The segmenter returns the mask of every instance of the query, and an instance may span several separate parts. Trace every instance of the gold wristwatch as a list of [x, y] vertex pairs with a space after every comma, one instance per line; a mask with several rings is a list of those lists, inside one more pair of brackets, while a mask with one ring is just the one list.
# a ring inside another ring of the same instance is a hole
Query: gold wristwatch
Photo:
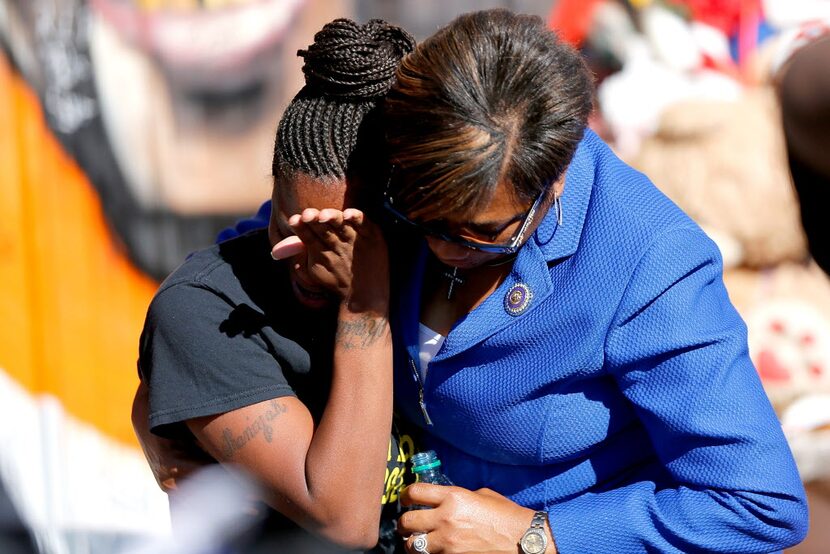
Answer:
[[547, 515], [545, 511], [537, 511], [534, 515], [532, 520], [530, 526], [519, 541], [519, 545], [523, 554], [542, 554], [546, 551], [548, 539], [545, 530], [545, 523]]

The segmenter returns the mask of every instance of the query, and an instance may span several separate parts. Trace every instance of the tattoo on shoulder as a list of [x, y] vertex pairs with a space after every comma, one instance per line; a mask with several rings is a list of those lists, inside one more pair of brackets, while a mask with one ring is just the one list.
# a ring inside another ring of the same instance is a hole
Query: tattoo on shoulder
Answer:
[[353, 320], [339, 320], [335, 338], [336, 344], [346, 349], [361, 348], [365, 348], [370, 346], [385, 336], [388, 332], [387, 320], [384, 318], [378, 318], [365, 315]]
[[287, 411], [287, 406], [274, 399], [269, 402], [266, 410], [258, 415], [241, 433], [235, 436], [229, 428], [224, 428], [222, 434], [223, 439], [222, 452], [224, 457], [228, 459], [232, 458], [235, 453], [241, 450], [254, 438], [261, 433], [266, 441], [270, 443], [273, 437], [273, 429], [272, 422]]

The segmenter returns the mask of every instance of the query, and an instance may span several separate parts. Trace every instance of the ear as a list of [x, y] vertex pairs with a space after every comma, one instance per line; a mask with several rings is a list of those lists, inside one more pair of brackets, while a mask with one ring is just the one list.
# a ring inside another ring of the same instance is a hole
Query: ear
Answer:
[[563, 172], [561, 176], [554, 184], [554, 190], [555, 194], [554, 198], [559, 198], [564, 191], [565, 182], [566, 178], [567, 168]]

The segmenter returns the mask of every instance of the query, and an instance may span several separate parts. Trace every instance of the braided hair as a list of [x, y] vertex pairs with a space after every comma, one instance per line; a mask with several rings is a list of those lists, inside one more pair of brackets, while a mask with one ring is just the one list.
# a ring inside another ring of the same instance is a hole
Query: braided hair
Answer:
[[[370, 116], [393, 84], [398, 66], [403, 57], [414, 49], [415, 41], [405, 30], [375, 18], [362, 26], [348, 19], [335, 19], [315, 35], [313, 44], [298, 53], [304, 60], [305, 85], [286, 108], [278, 126], [272, 169], [275, 178], [288, 178], [297, 171], [319, 178], [331, 177], [342, 178], [357, 165], [365, 165], [362, 152], [377, 154], [376, 145], [358, 147], [361, 142], [381, 140], [382, 135]], [[364, 139], [358, 140], [362, 135], [371, 135]]]

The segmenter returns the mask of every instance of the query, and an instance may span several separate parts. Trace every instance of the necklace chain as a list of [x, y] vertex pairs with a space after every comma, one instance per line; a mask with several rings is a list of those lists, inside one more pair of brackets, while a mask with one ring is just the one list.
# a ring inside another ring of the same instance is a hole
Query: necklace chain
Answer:
[[[451, 300], [456, 287], [460, 287], [466, 283], [466, 277], [459, 275], [459, 271], [458, 267], [445, 266], [441, 273], [441, 277], [448, 280], [448, 284], [447, 301]], [[517, 255], [516, 253], [515, 253], [493, 262], [484, 264], [479, 267], [498, 267], [514, 261]]]

